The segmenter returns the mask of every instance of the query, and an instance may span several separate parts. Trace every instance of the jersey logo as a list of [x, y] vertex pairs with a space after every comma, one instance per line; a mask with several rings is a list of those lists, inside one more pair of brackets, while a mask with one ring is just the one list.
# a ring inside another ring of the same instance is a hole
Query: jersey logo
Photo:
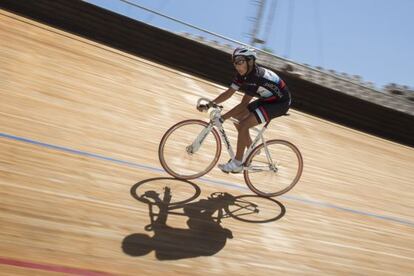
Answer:
[[276, 84], [268, 82], [267, 82], [263, 84], [264, 87], [269, 89], [273, 91], [277, 91], [279, 90]]

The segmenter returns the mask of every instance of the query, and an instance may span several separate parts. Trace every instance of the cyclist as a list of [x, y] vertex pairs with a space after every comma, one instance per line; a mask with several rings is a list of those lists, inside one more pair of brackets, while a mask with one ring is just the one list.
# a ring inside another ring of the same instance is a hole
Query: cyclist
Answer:
[[[277, 74], [270, 70], [259, 66], [256, 63], [257, 56], [255, 50], [247, 47], [237, 47], [232, 54], [232, 62], [237, 72], [230, 87], [222, 93], [211, 103], [206, 105], [201, 105], [196, 108], [200, 111], [210, 108], [212, 103], [219, 104], [227, 100], [237, 91], [242, 91], [244, 95], [240, 103], [222, 116], [223, 120], [233, 117], [240, 122], [234, 125], [238, 131], [237, 151], [234, 159], [225, 164], [219, 164], [218, 166], [223, 172], [240, 173], [243, 169], [242, 163], [244, 150], [250, 146], [252, 142], [249, 131], [250, 128], [262, 123], [269, 123], [271, 119], [281, 116], [286, 114], [291, 104], [291, 96], [286, 84]], [[258, 99], [251, 102], [254, 97]]]

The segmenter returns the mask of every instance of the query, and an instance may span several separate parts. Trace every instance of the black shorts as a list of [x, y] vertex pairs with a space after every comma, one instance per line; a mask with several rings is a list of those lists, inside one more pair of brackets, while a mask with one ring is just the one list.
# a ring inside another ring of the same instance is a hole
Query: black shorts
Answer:
[[259, 99], [252, 102], [248, 105], [248, 110], [254, 114], [259, 124], [266, 122], [270, 122], [271, 119], [281, 116], [285, 114], [286, 114], [290, 107], [290, 99], [277, 101], [275, 102], [267, 102], [260, 99]]

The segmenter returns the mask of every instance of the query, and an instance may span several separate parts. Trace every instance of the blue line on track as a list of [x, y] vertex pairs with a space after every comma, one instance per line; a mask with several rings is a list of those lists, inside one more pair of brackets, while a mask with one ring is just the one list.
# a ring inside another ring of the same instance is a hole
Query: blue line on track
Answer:
[[[0, 137], [43, 147], [51, 149], [92, 158], [111, 162], [132, 167], [154, 172], [166, 172], [162, 169], [158, 168], [133, 162], [126, 161], [114, 158], [82, 151], [60, 146], [54, 145], [33, 140], [4, 133], [0, 133]], [[329, 203], [320, 202], [289, 195], [283, 195], [282, 198], [312, 205], [335, 209], [336, 210], [353, 213], [379, 219], [400, 223], [409, 226], [414, 227], [414, 222], [409, 221], [402, 219], [389, 216], [379, 215], [371, 213], [334, 205]], [[233, 188], [240, 190], [244, 190], [248, 191], [250, 190], [246, 187], [231, 183], [222, 181], [212, 180], [202, 177], [204, 178], [199, 178], [200, 181]]]

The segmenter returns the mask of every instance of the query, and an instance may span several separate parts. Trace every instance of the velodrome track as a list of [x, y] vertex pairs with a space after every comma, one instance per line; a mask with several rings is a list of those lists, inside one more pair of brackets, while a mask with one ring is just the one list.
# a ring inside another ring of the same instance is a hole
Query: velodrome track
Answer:
[[[359, 132], [292, 110], [290, 116], [275, 120], [265, 136], [286, 139], [299, 147], [304, 157], [305, 166], [302, 178], [296, 187], [286, 195], [276, 198], [280, 205], [263, 204], [261, 212], [281, 214], [278, 220], [263, 224], [249, 223], [230, 218], [222, 219], [221, 226], [233, 234], [223, 239], [222, 232], [212, 232], [206, 239], [217, 246], [203, 254], [194, 240], [189, 241], [184, 229], [188, 228], [185, 217], [170, 215], [166, 223], [180, 233], [166, 242], [183, 243], [169, 253], [153, 250], [136, 257], [131, 248], [143, 245], [131, 243], [133, 237], [147, 235], [149, 240], [153, 233], [144, 229], [149, 222], [148, 206], [131, 196], [131, 189], [136, 183], [147, 181], [156, 186], [173, 185], [172, 195], [179, 198], [189, 197], [191, 186], [168, 179], [153, 179], [167, 176], [159, 164], [157, 153], [158, 144], [164, 132], [177, 121], [190, 118], [205, 119], [206, 114], [195, 111], [195, 102], [201, 96], [212, 98], [225, 88], [195, 77], [60, 31], [1, 10], [0, 17], [0, 275], [60, 275], [64, 273], [79, 275], [197, 275], [204, 274], [253, 275], [277, 274], [288, 275], [352, 274], [361, 275], [409, 275], [414, 273], [414, 149]], [[203, 178], [191, 182], [202, 190], [198, 200], [217, 192], [227, 192], [233, 195], [251, 194], [240, 175], [226, 175], [215, 169]], [[227, 126], [233, 143], [235, 133], [231, 125]], [[238, 98], [226, 103], [227, 109], [238, 102]], [[150, 240], [146, 245], [156, 247]], [[221, 161], [228, 158], [224, 152]]]

